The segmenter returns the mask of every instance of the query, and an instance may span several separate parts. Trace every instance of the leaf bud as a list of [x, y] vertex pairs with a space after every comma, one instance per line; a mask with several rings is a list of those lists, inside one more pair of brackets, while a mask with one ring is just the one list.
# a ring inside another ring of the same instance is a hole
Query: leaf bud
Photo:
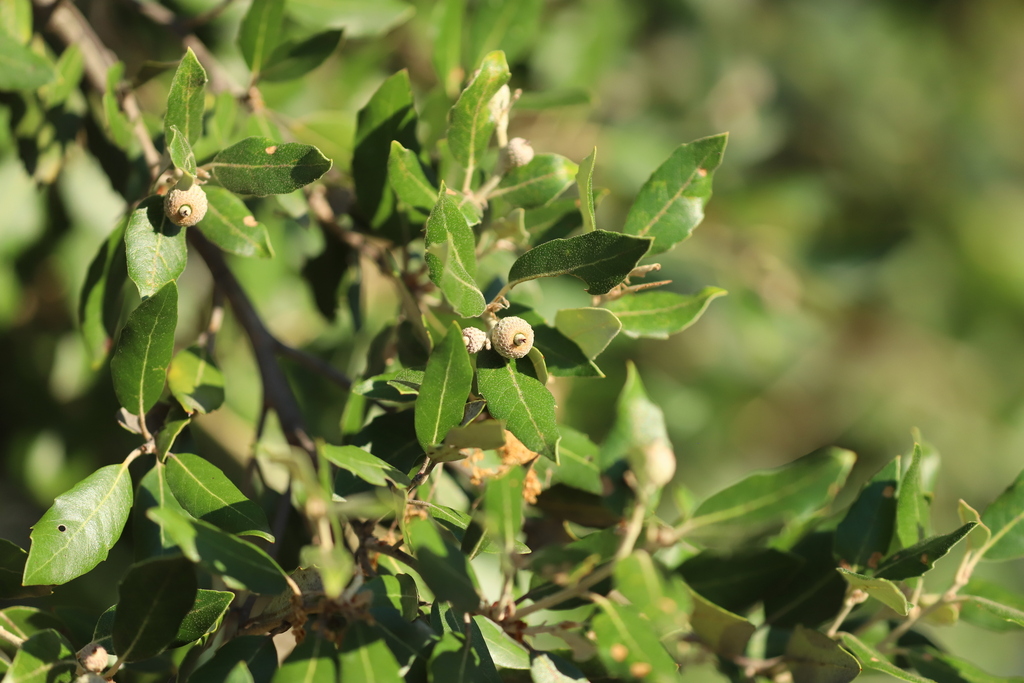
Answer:
[[525, 320], [516, 316], [511, 316], [500, 319], [491, 331], [490, 338], [493, 348], [501, 355], [506, 358], [523, 358], [529, 353], [533, 346], [534, 340], [534, 332], [532, 326]]

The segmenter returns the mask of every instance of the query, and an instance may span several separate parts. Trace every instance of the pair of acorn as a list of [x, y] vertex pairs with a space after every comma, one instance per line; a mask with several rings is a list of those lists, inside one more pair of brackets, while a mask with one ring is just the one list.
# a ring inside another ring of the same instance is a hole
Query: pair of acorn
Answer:
[[503, 357], [516, 359], [525, 357], [533, 347], [534, 339], [534, 332], [532, 326], [525, 320], [517, 316], [509, 316], [498, 320], [489, 333], [474, 327], [467, 327], [463, 329], [462, 334], [467, 350], [471, 353], [476, 353], [486, 348], [493, 348]]

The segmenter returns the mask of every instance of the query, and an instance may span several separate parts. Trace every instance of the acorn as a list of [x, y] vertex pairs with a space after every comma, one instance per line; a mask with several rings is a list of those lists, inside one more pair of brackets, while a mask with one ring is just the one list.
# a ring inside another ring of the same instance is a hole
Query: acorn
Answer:
[[524, 358], [533, 347], [534, 339], [534, 332], [532, 326], [522, 318], [515, 316], [510, 316], [501, 319], [491, 330], [490, 337], [492, 347], [501, 355], [506, 358]]
[[105, 648], [97, 643], [93, 642], [82, 648], [77, 654], [78, 659], [84, 669], [89, 672], [96, 673], [102, 672], [108, 666], [108, 653]]
[[477, 353], [485, 348], [490, 348], [490, 342], [486, 332], [478, 328], [470, 326], [463, 329], [462, 334], [468, 353], [473, 354]]
[[168, 192], [164, 199], [165, 214], [174, 224], [184, 227], [192, 227], [202, 220], [206, 213], [208, 205], [206, 194], [202, 188], [191, 178], [186, 177]]

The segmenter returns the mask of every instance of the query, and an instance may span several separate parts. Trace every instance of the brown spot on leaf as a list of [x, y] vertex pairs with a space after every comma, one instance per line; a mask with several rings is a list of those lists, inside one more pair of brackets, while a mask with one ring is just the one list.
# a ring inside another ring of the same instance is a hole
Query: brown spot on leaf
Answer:
[[890, 485], [891, 486], [886, 486], [883, 490], [882, 494], [884, 498], [892, 498], [895, 493], [895, 487]]
[[258, 222], [253, 216], [249, 215], [243, 219], [243, 224], [248, 227], [255, 228], [258, 224]]
[[630, 665], [630, 672], [632, 676], [639, 678], [647, 676], [652, 670], [652, 666], [646, 662], [635, 662]]
[[276, 145], [272, 145], [265, 148], [265, 152], [269, 155], [271, 155], [275, 153], [278, 147]]
[[921, 563], [927, 565], [928, 563], [929, 558], [927, 554], [922, 554], [920, 558]]
[[617, 643], [612, 645], [609, 651], [611, 658], [617, 662], [622, 662], [627, 658], [629, 651], [627, 647], [621, 643]]
[[876, 550], [869, 558], [867, 562], [867, 566], [872, 569], [878, 568], [878, 565], [883, 557], [882, 553]]
[[707, 170], [703, 168], [699, 168], [697, 171], [697, 175], [702, 178], [707, 176], [708, 172]]

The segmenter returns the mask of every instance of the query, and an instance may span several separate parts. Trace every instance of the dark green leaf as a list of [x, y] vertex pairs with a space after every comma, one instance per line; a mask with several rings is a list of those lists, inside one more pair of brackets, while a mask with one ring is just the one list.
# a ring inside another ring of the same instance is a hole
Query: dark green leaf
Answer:
[[74, 647], [56, 630], [48, 629], [32, 635], [19, 648], [12, 661], [4, 679], [5, 683], [70, 683], [75, 677], [77, 663]]
[[583, 228], [586, 233], [596, 229], [596, 219], [593, 192], [593, 172], [596, 161], [596, 146], [580, 165], [576, 177], [580, 200], [580, 210], [583, 220]]
[[710, 199], [713, 174], [721, 163], [727, 140], [727, 133], [697, 140], [680, 146], [651, 176], [639, 192], [627, 216], [623, 230], [625, 234], [656, 238], [650, 250], [652, 255], [664, 252], [689, 237], [693, 230], [703, 220], [705, 203]]
[[176, 168], [193, 177], [196, 175], [197, 166], [195, 155], [188, 141], [183, 134], [176, 126], [170, 125], [170, 136], [167, 143], [167, 149], [173, 164]]
[[171, 222], [165, 214], [162, 197], [152, 196], [144, 201], [131, 213], [125, 235], [126, 254], [128, 275], [137, 286], [141, 297], [146, 298], [152, 296], [167, 284], [176, 280], [185, 269], [187, 254], [187, 247], [185, 239], [185, 229]]
[[165, 139], [171, 140], [171, 126], [177, 127], [189, 144], [196, 143], [202, 135], [205, 100], [205, 85], [207, 81], [206, 71], [199, 62], [192, 50], [188, 48], [175, 73], [168, 93], [167, 110], [164, 121], [164, 129]]
[[99, 369], [112, 347], [114, 333], [119, 317], [122, 286], [127, 275], [125, 259], [125, 246], [124, 235], [128, 219], [122, 219], [99, 249], [89, 268], [79, 301], [78, 320], [92, 370]]
[[909, 466], [903, 476], [899, 488], [896, 513], [896, 533], [901, 547], [907, 548], [916, 544], [924, 537], [929, 511], [928, 505], [922, 485], [921, 476], [922, 450], [920, 444], [915, 443]]
[[494, 418], [506, 421], [506, 426], [527, 448], [558, 463], [558, 443], [560, 438], [555, 413], [555, 400], [546, 387], [536, 380], [517, 371], [514, 363], [506, 360], [492, 350], [478, 354], [477, 379], [480, 393], [488, 401], [488, 410]]
[[622, 328], [622, 324], [616, 316], [605, 308], [585, 307], [584, 308], [564, 309], [558, 311], [555, 320], [555, 328], [576, 344], [587, 358], [594, 359], [603, 352]]
[[120, 659], [131, 662], [156, 656], [174, 641], [184, 619], [197, 598], [197, 583], [193, 567], [188, 559], [179, 556], [146, 560], [131, 567], [119, 587], [119, 598], [113, 626], [113, 644]]
[[275, 82], [298, 79], [321, 65], [338, 47], [342, 34], [339, 29], [315, 34], [305, 39], [287, 41], [277, 46], [264, 65], [259, 80]]
[[486, 305], [482, 294], [475, 281], [477, 265], [475, 252], [476, 246], [475, 237], [455, 199], [448, 194], [443, 182], [439, 194], [427, 221], [426, 232], [427, 262], [430, 268], [430, 278], [442, 291], [454, 310], [462, 317], [475, 317], [482, 313]]
[[728, 294], [725, 290], [714, 287], [706, 287], [695, 295], [689, 296], [663, 291], [629, 294], [607, 302], [606, 306], [621, 322], [623, 333], [634, 338], [644, 338], [666, 339], [671, 335], [683, 331], [699, 319], [714, 298]]
[[341, 683], [384, 683], [401, 680], [399, 664], [386, 643], [379, 629], [364, 622], [356, 621], [349, 626], [339, 652], [341, 675]]
[[197, 227], [209, 240], [225, 251], [241, 256], [253, 256], [264, 258], [274, 255], [266, 225], [255, 220], [243, 201], [230, 191], [219, 186], [207, 186], [205, 190], [208, 202], [207, 213]]
[[811, 532], [790, 548], [790, 553], [802, 559], [804, 564], [790, 580], [777, 586], [764, 600], [766, 621], [776, 627], [790, 628], [798, 624], [814, 627], [834, 617], [842, 606], [847, 588], [846, 584], [836, 571], [836, 562], [833, 554], [834, 536], [833, 532]]
[[[0, 91], [33, 90], [49, 83], [55, 79], [57, 74], [53, 65], [49, 59], [35, 52], [27, 46], [9, 38], [0, 41]], [[0, 36], [5, 36], [4, 32], [0, 31]]]
[[982, 521], [991, 531], [992, 535], [984, 557], [990, 560], [1006, 560], [1024, 557], [1024, 484], [1024, 472], [1022, 472], [1012, 484], [994, 501], [987, 507], [982, 516]]
[[287, 588], [284, 571], [265, 552], [254, 545], [201, 520], [190, 520], [181, 513], [168, 507], [160, 508], [153, 507], [146, 512], [149, 517], [160, 524], [191, 561], [200, 563], [209, 572], [221, 576], [228, 587], [236, 589], [246, 589], [257, 593], [276, 595]]
[[299, 680], [305, 683], [337, 683], [339, 676], [338, 648], [315, 632], [311, 632], [287, 657], [273, 677], [272, 683], [292, 683]]
[[111, 371], [115, 392], [121, 405], [133, 414], [144, 415], [157, 403], [163, 391], [167, 371], [173, 352], [174, 332], [177, 322], [177, 288], [174, 282], [170, 282], [152, 296], [142, 302], [130, 315], [122, 331], [111, 361]]
[[448, 95], [452, 97], [458, 94], [458, 88], [464, 75], [461, 66], [461, 48], [463, 40], [462, 29], [466, 0], [443, 0], [434, 8], [436, 36], [433, 41], [434, 45], [432, 62], [439, 81]]
[[241, 662], [245, 663], [251, 672], [255, 683], [269, 683], [278, 666], [278, 662], [272, 638], [268, 636], [241, 636], [230, 640], [219, 649], [210, 660], [199, 666], [188, 679], [188, 683], [223, 683], [232, 670]]
[[869, 577], [842, 568], [838, 568], [839, 573], [851, 588], [862, 590], [872, 597], [878, 600], [902, 616], [908, 615], [909, 608], [906, 597], [903, 592], [897, 585], [886, 579]]
[[431, 520], [414, 519], [407, 526], [408, 539], [419, 563], [419, 572], [438, 600], [451, 602], [453, 608], [461, 612], [476, 610], [480, 603], [471, 569], [465, 556], [456, 548], [444, 540]]
[[573, 161], [556, 154], [538, 154], [529, 163], [512, 169], [505, 174], [496, 190], [490, 193], [489, 197], [493, 198], [500, 197], [513, 206], [529, 209], [546, 205], [553, 201], [573, 184], [579, 168]]
[[811, 514], [829, 504], [845, 481], [855, 460], [855, 454], [843, 449], [832, 448], [821, 450], [781, 467], [751, 475], [742, 481], [712, 496], [698, 507], [693, 516], [684, 526], [688, 529], [696, 530], [701, 538], [723, 543], [740, 538], [754, 536], [779, 527], [787, 520]]
[[899, 580], [919, 576], [931, 569], [935, 561], [946, 555], [954, 546], [977, 525], [970, 521], [949, 534], [931, 537], [891, 555], [882, 561], [879, 565], [875, 575], [880, 578], [886, 578], [892, 580]]
[[453, 157], [470, 174], [477, 166], [480, 156], [487, 147], [496, 125], [496, 120], [488, 106], [492, 99], [509, 80], [511, 75], [503, 52], [496, 51], [490, 53], [483, 58], [479, 71], [462, 92], [449, 113], [448, 143]]
[[298, 143], [276, 143], [267, 137], [248, 137], [218, 153], [209, 167], [214, 179], [233, 193], [260, 196], [275, 194], [287, 194], [317, 180], [331, 168], [332, 164], [316, 147]]
[[451, 428], [461, 424], [465, 405], [472, 387], [473, 371], [460, 326], [454, 321], [444, 338], [434, 348], [430, 355], [415, 406], [415, 424], [417, 436], [424, 451], [429, 453], [440, 445]]
[[831, 638], [815, 630], [797, 625], [786, 647], [785, 658], [795, 683], [848, 683], [860, 674], [861, 668], [856, 659]]
[[666, 682], [678, 680], [676, 664], [664, 648], [649, 622], [641, 617], [637, 610], [631, 606], [615, 604], [608, 600], [600, 600], [600, 613], [591, 621], [591, 628], [596, 635], [595, 644], [602, 662], [612, 675], [628, 679], [641, 678], [651, 681]]
[[269, 524], [261, 508], [254, 502], [246, 498], [236, 486], [215, 465], [196, 455], [186, 453], [167, 456], [167, 483], [175, 498], [184, 510], [194, 517], [210, 523], [232, 534], [251, 535], [272, 542], [275, 538], [271, 535]]
[[374, 594], [374, 607], [385, 606], [390, 606], [399, 611], [403, 617], [410, 621], [419, 616], [419, 597], [415, 580], [408, 574], [386, 575], [382, 574], [366, 583], [365, 588]]
[[387, 462], [356, 446], [338, 446], [327, 444], [321, 444], [320, 449], [322, 454], [331, 462], [341, 468], [350, 472], [361, 479], [375, 486], [387, 486], [389, 481], [405, 486], [409, 486], [410, 482], [406, 474]]
[[900, 461], [898, 455], [878, 472], [864, 486], [836, 530], [835, 552], [838, 558], [854, 568], [875, 568], [888, 549], [892, 538], [896, 512], [896, 492], [899, 481]]
[[26, 587], [22, 586], [22, 579], [27, 558], [27, 552], [17, 545], [6, 539], [0, 539], [0, 600], [9, 600], [32, 597], [49, 594], [52, 590], [47, 586], [36, 586]]
[[[32, 635], [48, 629], [52, 629], [62, 633], [69, 632], [63, 621], [52, 613], [35, 607], [16, 605], [0, 610], [0, 625], [18, 638], [27, 639]], [[18, 648], [14, 644], [5, 639], [0, 639], [0, 652], [12, 657]]]
[[415, 133], [417, 121], [409, 76], [407, 70], [401, 70], [384, 81], [363, 109], [359, 111], [353, 151], [352, 168], [358, 206], [365, 218], [378, 227], [387, 217], [390, 211], [389, 204], [384, 203], [386, 186], [388, 178], [388, 161], [392, 141], [398, 141], [403, 147], [416, 152], [420, 148]]
[[773, 593], [778, 586], [795, 576], [804, 563], [799, 556], [769, 548], [743, 548], [729, 553], [708, 550], [686, 560], [678, 570], [689, 586], [704, 597], [725, 609], [735, 613], [743, 613]]
[[285, 4], [285, 0], [253, 0], [241, 24], [238, 37], [238, 44], [255, 80], [261, 72], [262, 68], [279, 43]]
[[177, 511], [184, 513], [183, 509], [173, 495], [167, 483], [166, 465], [158, 460], [140, 482], [137, 490], [133, 516], [133, 535], [137, 559], [141, 560], [147, 557], [170, 554], [177, 551], [176, 543], [167, 535], [162, 526], [146, 517], [146, 511], [153, 507], [170, 507]]
[[217, 628], [235, 596], [233, 592], [199, 589], [192, 607], [185, 616], [170, 647], [179, 647], [195, 641], [207, 634], [212, 632]]
[[911, 683], [934, 683], [930, 680], [899, 668], [894, 665], [883, 655], [859, 640], [856, 636], [845, 632], [840, 634], [841, 643], [854, 654], [864, 668], [882, 672], [901, 680]]
[[25, 564], [24, 585], [59, 585], [85, 574], [106, 558], [109, 551], [120, 537], [132, 505], [132, 487], [127, 465], [123, 463], [102, 467], [56, 498], [53, 504], [32, 528], [32, 544]]
[[410, 18], [415, 12], [415, 8], [403, 0], [374, 0], [370, 2], [362, 0], [288, 0], [287, 9], [290, 17], [306, 26], [318, 29], [329, 28], [344, 29], [349, 39], [382, 35]]
[[571, 275], [585, 281], [588, 293], [595, 295], [604, 294], [623, 281], [649, 249], [651, 239], [633, 237], [601, 230], [597, 230], [572, 238], [551, 240], [523, 254], [512, 266], [509, 273], [509, 285], [513, 286], [532, 279], [564, 275]]
[[604, 375], [594, 362], [587, 357], [577, 344], [556, 329], [545, 325], [534, 325], [534, 349], [542, 353], [545, 369], [555, 376], [604, 377]]
[[438, 191], [427, 178], [415, 152], [406, 148], [397, 140], [392, 140], [387, 167], [389, 184], [401, 202], [413, 207], [429, 211], [434, 207], [438, 197]]
[[223, 375], [205, 348], [194, 345], [180, 351], [174, 356], [169, 369], [167, 379], [171, 392], [185, 410], [191, 413], [196, 412], [205, 414], [219, 408], [224, 399], [224, 384]]

